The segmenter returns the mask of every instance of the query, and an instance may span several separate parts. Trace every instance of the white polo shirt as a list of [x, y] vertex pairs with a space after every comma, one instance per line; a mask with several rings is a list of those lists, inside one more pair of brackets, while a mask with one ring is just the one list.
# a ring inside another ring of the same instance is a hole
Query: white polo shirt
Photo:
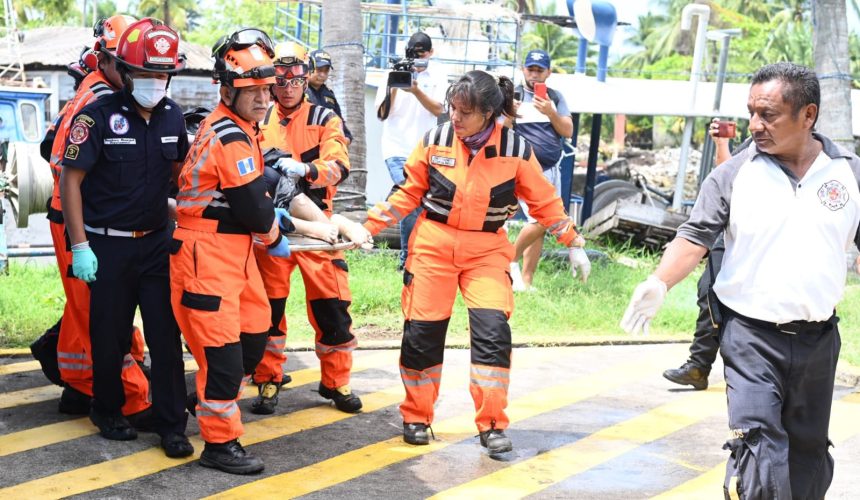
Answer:
[[694, 243], [710, 248], [721, 230], [725, 229], [726, 248], [721, 269], [713, 286], [715, 293], [725, 306], [745, 316], [774, 323], [827, 320], [842, 297], [846, 276], [846, 252], [851, 245], [859, 243], [858, 226], [860, 218], [860, 159], [821, 135], [812, 135], [823, 144], [823, 149], [802, 179], [797, 179], [773, 157], [760, 151], [753, 144], [713, 171], [704, 182], [689, 220], [678, 229], [677, 235]]
[[[413, 94], [398, 89], [394, 98], [394, 103], [387, 119], [383, 121], [381, 140], [382, 159], [393, 157], [401, 157], [408, 158], [426, 132], [437, 125], [437, 117], [427, 110]], [[426, 70], [416, 73], [417, 84], [422, 91], [432, 99], [444, 104], [446, 93], [449, 85], [447, 75], [443, 66], [431, 61]], [[378, 89], [375, 101], [374, 109], [378, 109], [386, 95], [386, 85], [382, 84]], [[387, 72], [383, 81], [387, 81]]]

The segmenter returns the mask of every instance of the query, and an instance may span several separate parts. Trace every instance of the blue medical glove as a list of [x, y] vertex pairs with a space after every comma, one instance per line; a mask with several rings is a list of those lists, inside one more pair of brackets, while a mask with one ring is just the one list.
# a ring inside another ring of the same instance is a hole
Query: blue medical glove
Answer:
[[289, 241], [287, 237], [282, 234], [280, 241], [273, 247], [268, 247], [268, 254], [275, 257], [280, 257], [285, 258], [290, 256], [291, 252], [289, 246]]
[[72, 269], [74, 276], [86, 282], [91, 282], [96, 280], [96, 273], [98, 266], [98, 262], [96, 256], [90, 248], [88, 243], [80, 243], [72, 247], [72, 254], [73, 260]]
[[294, 229], [294, 227], [291, 221], [291, 217], [287, 209], [283, 208], [275, 208], [275, 220], [277, 221], [278, 225], [282, 231], [289, 232]]
[[308, 165], [290, 158], [280, 158], [272, 167], [283, 175], [299, 178], [304, 178], [308, 173]]

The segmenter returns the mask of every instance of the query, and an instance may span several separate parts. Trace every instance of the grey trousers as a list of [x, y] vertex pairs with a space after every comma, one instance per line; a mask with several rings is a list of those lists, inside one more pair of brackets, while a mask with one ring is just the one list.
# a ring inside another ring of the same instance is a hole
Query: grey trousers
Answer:
[[724, 326], [720, 341], [720, 351], [724, 361], [728, 403], [730, 438], [724, 447], [732, 452], [727, 467], [724, 492], [727, 499], [734, 489], [742, 499], [823, 499], [833, 477], [833, 459], [829, 452], [828, 432], [836, 366], [841, 344], [835, 316], [819, 327], [795, 334], [784, 333], [770, 324], [743, 317], [724, 307], [723, 312]]

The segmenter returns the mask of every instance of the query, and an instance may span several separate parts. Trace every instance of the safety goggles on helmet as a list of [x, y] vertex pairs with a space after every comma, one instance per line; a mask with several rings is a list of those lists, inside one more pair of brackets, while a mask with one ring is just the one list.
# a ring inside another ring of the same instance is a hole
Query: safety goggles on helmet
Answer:
[[255, 45], [259, 45], [271, 59], [275, 56], [274, 46], [270, 38], [264, 31], [254, 28], [244, 28], [235, 32], [228, 37], [223, 37], [214, 45], [212, 53], [213, 57], [222, 57], [229, 50], [240, 50]]
[[275, 70], [276, 76], [288, 79], [299, 78], [303, 78], [307, 76], [308, 70], [307, 66], [302, 63], [290, 65], [281, 65], [276, 62], [275, 65]]

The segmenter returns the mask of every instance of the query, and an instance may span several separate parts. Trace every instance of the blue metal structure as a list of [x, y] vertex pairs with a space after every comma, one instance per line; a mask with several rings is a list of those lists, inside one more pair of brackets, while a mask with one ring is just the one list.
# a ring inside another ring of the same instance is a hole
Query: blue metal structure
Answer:
[[[404, 57], [397, 53], [397, 42], [404, 42], [416, 31], [462, 22], [467, 27], [465, 34], [458, 36], [445, 35], [445, 42], [463, 44], [462, 57], [448, 58], [433, 56], [436, 61], [498, 71], [509, 69], [512, 75], [516, 68], [517, 55], [519, 51], [519, 25], [515, 18], [482, 19], [441, 9], [433, 9], [431, 1], [383, 0], [362, 3], [363, 41], [365, 53], [365, 63], [368, 67], [387, 68], [392, 58]], [[322, 2], [318, 0], [279, 1], [276, 7], [273, 34], [275, 39], [296, 41], [310, 48], [322, 48]], [[470, 44], [488, 44], [487, 54], [475, 59], [468, 58]]]

